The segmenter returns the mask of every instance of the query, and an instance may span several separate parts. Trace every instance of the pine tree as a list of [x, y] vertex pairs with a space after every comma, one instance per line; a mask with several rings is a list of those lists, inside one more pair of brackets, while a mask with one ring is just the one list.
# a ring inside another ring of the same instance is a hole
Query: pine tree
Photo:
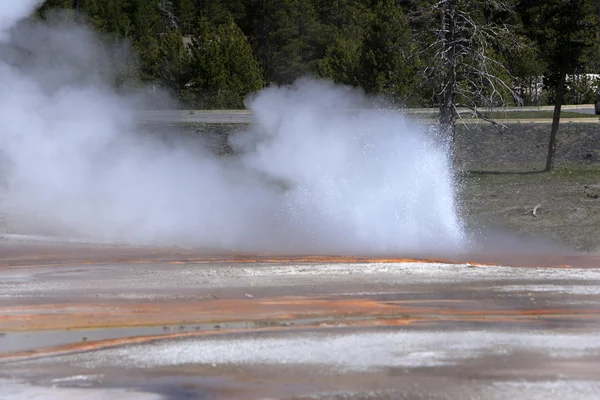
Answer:
[[194, 0], [178, 0], [174, 2], [175, 15], [179, 23], [179, 27], [183, 35], [189, 35], [192, 31], [194, 22], [196, 18], [196, 6]]
[[361, 54], [364, 50], [363, 41], [367, 27], [372, 19], [373, 11], [367, 7], [359, 0], [338, 0], [333, 2], [320, 0], [317, 4], [321, 20], [334, 29], [332, 43], [327, 47], [324, 57], [318, 61], [318, 73], [320, 77], [331, 79], [338, 83], [356, 86], [361, 86], [360, 78]]
[[196, 106], [208, 108], [242, 108], [245, 97], [250, 93], [260, 90], [263, 86], [262, 74], [259, 65], [252, 52], [252, 48], [241, 30], [232, 19], [223, 24], [215, 25], [203, 18], [192, 38], [190, 46], [193, 74], [191, 89], [195, 92]]
[[555, 106], [545, 171], [552, 171], [554, 164], [554, 157], [556, 150], [556, 138], [559, 127], [561, 108], [564, 100], [566, 76], [574, 71], [583, 64], [587, 51], [595, 46], [600, 26], [599, 17], [597, 11], [597, 3], [593, 0], [521, 0], [519, 10], [529, 34], [538, 44], [542, 55], [548, 66], [546, 77], [547, 84], [555, 88]]
[[246, 7], [245, 0], [201, 0], [196, 2], [197, 6], [197, 14], [199, 18], [205, 18], [215, 24], [219, 25], [220, 24], [227, 23], [231, 18], [238, 24], [245, 20], [246, 12]]
[[319, 23], [315, 9], [308, 0], [282, 0], [272, 18], [272, 28], [268, 35], [271, 53], [271, 62], [269, 79], [281, 84], [288, 84], [301, 77], [306, 75], [317, 74], [317, 61], [324, 56], [327, 46], [330, 42], [331, 35], [326, 31], [326, 27]]
[[73, 0], [47, 0], [37, 9], [37, 15], [44, 18], [48, 11], [56, 9], [73, 9]]
[[417, 70], [416, 45], [412, 38], [412, 33], [406, 16], [394, 0], [378, 0], [375, 4], [368, 20], [368, 25], [363, 34], [360, 58], [359, 85], [370, 93], [386, 95], [389, 99], [405, 104], [411, 92], [411, 88], [416, 85]]
[[128, 0], [82, 0], [81, 7], [83, 11], [92, 21], [96, 29], [106, 33], [114, 34], [124, 37], [128, 37], [132, 32], [132, 24], [127, 11], [130, 5]]
[[191, 58], [190, 53], [184, 43], [181, 34], [178, 30], [172, 30], [162, 35], [158, 43], [156, 72], [157, 70], [157, 77], [160, 81], [162, 85], [166, 87], [181, 98], [186, 96], [186, 87], [192, 77]]
[[356, 86], [360, 85], [359, 73], [362, 44], [361, 38], [351, 34], [345, 29], [335, 35], [333, 43], [327, 49], [324, 57], [318, 61], [318, 74], [320, 77], [330, 79], [337, 83], [348, 85]]
[[278, 0], [248, 0], [248, 12], [245, 24], [247, 33], [255, 55], [263, 72], [265, 81], [268, 83], [272, 82], [273, 72], [273, 65], [272, 61], [273, 45], [271, 39], [271, 34], [274, 24], [273, 16], [277, 8], [278, 4]]
[[158, 79], [159, 73], [159, 59], [158, 61], [160, 33], [162, 29], [162, 19], [158, 7], [154, 3], [143, 0], [135, 0], [132, 9], [131, 14], [134, 30], [134, 47], [140, 60], [139, 75], [141, 81], [153, 81]]

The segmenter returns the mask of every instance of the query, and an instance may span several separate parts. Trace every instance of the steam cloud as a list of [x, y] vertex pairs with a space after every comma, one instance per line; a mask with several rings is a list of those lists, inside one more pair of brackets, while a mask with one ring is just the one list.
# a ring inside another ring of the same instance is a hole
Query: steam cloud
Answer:
[[13, 0], [0, 5], [0, 33], [6, 42], [0, 54], [0, 168], [0, 206], [20, 215], [32, 216], [61, 231], [118, 242], [191, 245], [219, 250], [264, 251], [284, 253], [325, 253], [382, 254], [459, 249], [466, 241], [456, 209], [450, 164], [445, 145], [394, 113], [361, 108], [365, 100], [359, 92], [325, 82], [302, 80], [289, 88], [269, 88], [260, 93], [249, 103], [257, 121], [250, 129], [229, 138], [236, 156], [219, 157], [197, 142], [181, 139], [167, 144], [157, 138], [143, 134], [135, 119], [136, 100], [111, 89], [115, 58], [88, 29], [68, 23], [16, 23], [33, 11], [40, 1]]
[[7, 38], [8, 32], [17, 22], [26, 17], [38, 6], [44, 2], [44, 0], [4, 0], [0, 5], [0, 41], [5, 41]]

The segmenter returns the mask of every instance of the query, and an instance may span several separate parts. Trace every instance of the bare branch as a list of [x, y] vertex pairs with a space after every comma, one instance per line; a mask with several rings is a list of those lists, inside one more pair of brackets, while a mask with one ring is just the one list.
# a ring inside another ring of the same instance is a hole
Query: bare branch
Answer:
[[461, 105], [471, 110], [476, 117], [481, 119], [492, 124], [499, 132], [502, 136], [503, 132], [502, 129], [507, 129], [507, 126], [502, 124], [498, 122], [493, 118], [487, 116], [478, 111], [476, 107], [468, 105]]

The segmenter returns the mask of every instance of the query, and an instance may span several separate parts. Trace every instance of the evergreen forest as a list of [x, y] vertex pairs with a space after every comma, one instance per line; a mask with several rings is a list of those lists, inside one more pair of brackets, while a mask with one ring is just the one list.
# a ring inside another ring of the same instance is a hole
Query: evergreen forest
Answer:
[[201, 109], [243, 109], [246, 96], [270, 85], [287, 85], [302, 77], [318, 77], [361, 88], [368, 94], [380, 97], [400, 107], [441, 107], [446, 101], [472, 108], [508, 105], [544, 105], [556, 103], [557, 87], [564, 86], [562, 104], [593, 103], [600, 72], [600, 1], [596, 0], [47, 0], [37, 12], [37, 18], [52, 18], [57, 9], [102, 33], [104, 38], [129, 43], [136, 65], [129, 69], [127, 80], [141, 86], [155, 86], [171, 92], [187, 107]]

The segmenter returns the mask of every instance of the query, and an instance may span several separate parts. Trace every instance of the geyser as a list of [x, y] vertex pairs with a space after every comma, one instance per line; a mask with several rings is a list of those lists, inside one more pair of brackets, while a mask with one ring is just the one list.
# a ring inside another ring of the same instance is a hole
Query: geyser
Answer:
[[173, 140], [168, 146], [157, 138], [145, 135], [135, 121], [135, 98], [112, 90], [113, 75], [107, 71], [109, 54], [90, 31], [69, 23], [23, 22], [17, 26], [7, 25], [25, 17], [39, 3], [31, 0], [26, 14], [20, 1], [0, 8], [0, 19], [6, 42], [0, 56], [0, 150], [2, 157], [2, 207], [55, 227], [56, 231], [118, 242], [198, 246], [219, 250], [258, 251], [289, 253], [402, 254], [420, 252], [460, 250], [466, 240], [456, 208], [452, 174], [446, 143], [393, 112], [363, 108], [364, 98], [357, 90], [313, 80], [301, 80], [287, 88], [268, 88], [248, 102], [257, 122], [229, 139], [237, 155], [219, 158], [201, 145], [190, 146], [188, 141]]

